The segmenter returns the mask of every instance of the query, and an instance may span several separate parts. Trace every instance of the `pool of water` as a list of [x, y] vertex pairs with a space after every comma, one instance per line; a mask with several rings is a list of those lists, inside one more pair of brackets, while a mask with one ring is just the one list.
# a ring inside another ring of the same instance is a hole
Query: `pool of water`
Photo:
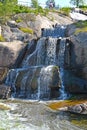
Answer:
[[[38, 101], [20, 100], [1, 100], [0, 102], [2, 102], [7, 105], [11, 108], [10, 110], [6, 110], [2, 109], [0, 111], [0, 130], [87, 130], [87, 116], [85, 115], [73, 114], [67, 113], [69, 112], [57, 111], [59, 110], [55, 111], [53, 110], [48, 107], [49, 102], [44, 101]], [[52, 102], [54, 101], [49, 101]]]

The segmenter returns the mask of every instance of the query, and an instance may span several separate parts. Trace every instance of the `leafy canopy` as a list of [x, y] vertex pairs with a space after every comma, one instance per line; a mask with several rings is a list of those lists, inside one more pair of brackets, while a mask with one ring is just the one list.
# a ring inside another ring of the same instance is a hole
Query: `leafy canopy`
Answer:
[[77, 6], [75, 7], [79, 7], [79, 5], [83, 5], [85, 2], [85, 0], [70, 0], [70, 2], [71, 4]]

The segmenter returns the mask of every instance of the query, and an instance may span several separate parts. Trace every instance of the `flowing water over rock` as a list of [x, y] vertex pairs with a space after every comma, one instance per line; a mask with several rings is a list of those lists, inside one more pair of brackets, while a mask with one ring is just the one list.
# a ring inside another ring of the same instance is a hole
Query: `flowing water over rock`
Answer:
[[[6, 85], [12, 86], [11, 87], [13, 92], [13, 96], [15, 97], [33, 99], [43, 99], [47, 98], [48, 99], [52, 98], [56, 98], [60, 96], [60, 92], [64, 98], [65, 96], [63, 92], [64, 90], [63, 84], [62, 86], [61, 84], [62, 88], [59, 92], [60, 85], [60, 81], [62, 84], [62, 78], [60, 78], [61, 74], [60, 75], [58, 66], [63, 68], [64, 64], [64, 57], [65, 49], [65, 45], [67, 41], [66, 38], [63, 37], [65, 32], [65, 26], [61, 26], [57, 25], [56, 27], [49, 29], [43, 29], [42, 34], [42, 38], [39, 39], [36, 44], [36, 47], [31, 52], [31, 48], [33, 48], [34, 44], [33, 46], [34, 42], [29, 45], [27, 55], [25, 55], [25, 56], [22, 63], [21, 68], [17, 69], [14, 69], [10, 70], [6, 80]], [[60, 73], [62, 73], [64, 72], [61, 72], [61, 68], [60, 70]]]

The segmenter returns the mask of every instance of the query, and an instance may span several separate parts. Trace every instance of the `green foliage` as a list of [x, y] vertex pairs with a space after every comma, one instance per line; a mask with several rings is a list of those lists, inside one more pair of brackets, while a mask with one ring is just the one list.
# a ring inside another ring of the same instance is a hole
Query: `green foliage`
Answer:
[[55, 0], [47, 0], [46, 3], [47, 7], [50, 7], [50, 2], [53, 3], [53, 7], [55, 7]]
[[3, 36], [1, 34], [0, 36], [0, 42], [4, 42], [5, 40]]
[[18, 28], [25, 33], [33, 34], [34, 33], [32, 29], [30, 28], [26, 28], [20, 27], [22, 28]]
[[87, 21], [79, 21], [75, 23], [74, 23], [76, 27], [81, 28], [87, 27]]
[[68, 7], [64, 7], [60, 9], [60, 13], [65, 14], [63, 15], [69, 16], [69, 14], [71, 10], [72, 9]]
[[34, 8], [38, 8], [39, 4], [38, 5], [38, 0], [31, 0], [32, 7]]
[[86, 0], [70, 0], [70, 2], [72, 5], [76, 5], [76, 7], [79, 7], [80, 5], [84, 5], [85, 1]]

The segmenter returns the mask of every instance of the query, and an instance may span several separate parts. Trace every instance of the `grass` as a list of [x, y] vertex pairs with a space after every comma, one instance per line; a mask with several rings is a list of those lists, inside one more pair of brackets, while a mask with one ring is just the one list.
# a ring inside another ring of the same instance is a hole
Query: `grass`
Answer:
[[26, 28], [20, 27], [19, 29], [25, 33], [33, 34], [35, 32], [30, 28]]
[[71, 10], [72, 9], [68, 7], [64, 7], [60, 9], [60, 13], [65, 15], [68, 16], [69, 16], [69, 14]]

